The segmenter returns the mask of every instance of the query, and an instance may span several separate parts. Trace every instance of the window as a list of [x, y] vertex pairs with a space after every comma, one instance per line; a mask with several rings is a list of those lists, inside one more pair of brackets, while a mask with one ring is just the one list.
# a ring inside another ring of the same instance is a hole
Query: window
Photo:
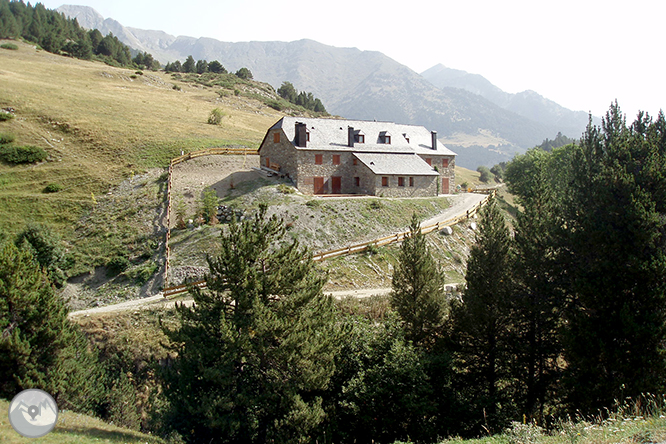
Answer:
[[275, 132], [273, 135], [274, 143], [280, 143], [280, 134], [279, 132]]
[[409, 177], [409, 186], [412, 187], [414, 186], [414, 179], [413, 177]]
[[340, 155], [333, 155], [332, 158], [332, 164], [335, 165], [340, 165]]
[[356, 165], [354, 166], [358, 165], [358, 159], [354, 157], [353, 160], [353, 165]]
[[449, 164], [449, 160], [448, 158], [444, 158], [442, 161], [442, 164], [443, 168], [448, 168]]
[[354, 177], [354, 183], [356, 187], [360, 187], [360, 177]]
[[382, 177], [382, 187], [388, 187], [389, 185], [389, 178], [387, 177]]
[[265, 159], [265, 166], [268, 168], [270, 168], [270, 160], [267, 156]]
[[386, 131], [381, 131], [379, 137], [379, 143], [386, 144], [391, 144], [391, 135], [390, 133]]
[[404, 177], [398, 177], [398, 186], [400, 187], [404, 187], [405, 185], [404, 181]]
[[357, 143], [364, 143], [365, 139], [363, 138], [365, 137], [364, 134], [359, 133], [354, 135], [354, 142]]
[[430, 158], [425, 158], [425, 161], [427, 164], [432, 166], [432, 159]]
[[323, 155], [321, 154], [316, 154], [315, 157], [315, 165], [322, 165], [323, 163]]

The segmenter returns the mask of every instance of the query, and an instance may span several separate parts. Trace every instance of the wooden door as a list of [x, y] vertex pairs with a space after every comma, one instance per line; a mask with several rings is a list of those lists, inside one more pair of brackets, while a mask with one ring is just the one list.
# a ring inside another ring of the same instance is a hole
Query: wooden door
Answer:
[[324, 178], [322, 177], [314, 177], [314, 194], [325, 194], [325, 185]]
[[450, 193], [449, 186], [449, 178], [442, 178], [442, 186], [441, 193], [444, 194], [448, 194]]
[[331, 182], [332, 194], [341, 194], [341, 176], [335, 176], [331, 177]]

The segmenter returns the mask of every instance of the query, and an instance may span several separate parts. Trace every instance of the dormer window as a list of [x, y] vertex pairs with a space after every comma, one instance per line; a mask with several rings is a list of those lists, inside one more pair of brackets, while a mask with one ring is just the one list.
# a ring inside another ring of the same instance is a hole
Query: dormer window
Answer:
[[403, 133], [403, 137], [404, 137], [407, 143], [411, 142], [410, 141], [409, 135], [407, 133]]
[[363, 132], [359, 130], [355, 130], [357, 131], [354, 131], [354, 142], [357, 143], [365, 143], [365, 136]]
[[387, 131], [381, 131], [379, 137], [379, 143], [384, 144], [391, 144], [391, 134]]

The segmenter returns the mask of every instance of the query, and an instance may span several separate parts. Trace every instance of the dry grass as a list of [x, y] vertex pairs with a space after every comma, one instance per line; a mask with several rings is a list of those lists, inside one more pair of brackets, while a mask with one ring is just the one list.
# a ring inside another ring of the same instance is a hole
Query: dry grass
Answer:
[[8, 420], [9, 401], [0, 400], [0, 442], [9, 444], [35, 442], [42, 444], [73, 444], [106, 443], [118, 444], [122, 443], [151, 444], [163, 443], [164, 441], [158, 438], [135, 431], [118, 427], [104, 422], [96, 418], [67, 411], [60, 411], [56, 426], [52, 432], [41, 438], [32, 439], [23, 437], [14, 431]]
[[[266, 129], [283, 115], [259, 102], [231, 94], [222, 99], [215, 89], [181, 83], [181, 92], [172, 88], [174, 81], [165, 73], [148, 73], [133, 80], [131, 70], [114, 68], [98, 62], [88, 62], [50, 54], [18, 41], [18, 51], [0, 51], [0, 108], [10, 107], [16, 109], [16, 118], [0, 124], [0, 132], [16, 135], [16, 144], [29, 144], [43, 147], [50, 156], [47, 162], [35, 165], [21, 166], [0, 165], [0, 229], [10, 232], [18, 231], [27, 219], [49, 224], [67, 235], [73, 221], [92, 208], [93, 197], [107, 192], [109, 188], [135, 173], [151, 167], [165, 167], [169, 159], [183, 151], [222, 145], [238, 145], [258, 147]], [[206, 124], [209, 113], [214, 108], [221, 108], [226, 115], [220, 125]], [[43, 194], [42, 190], [50, 183], [60, 184], [65, 190], [52, 194]]]

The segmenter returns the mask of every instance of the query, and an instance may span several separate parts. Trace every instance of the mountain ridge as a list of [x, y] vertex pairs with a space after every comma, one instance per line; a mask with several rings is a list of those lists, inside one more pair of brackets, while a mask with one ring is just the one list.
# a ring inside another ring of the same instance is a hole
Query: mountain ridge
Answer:
[[[458, 165], [473, 169], [480, 165], [510, 159], [513, 155], [553, 137], [559, 132], [572, 134], [572, 129], [561, 124], [535, 120], [505, 108], [482, 96], [458, 87], [437, 87], [419, 74], [378, 51], [363, 51], [356, 48], [341, 48], [325, 45], [310, 39], [303, 39], [291, 42], [225, 42], [205, 37], [172, 36], [164, 32], [126, 28], [113, 19], [104, 19], [90, 7], [62, 6], [58, 11], [78, 18], [81, 26], [88, 28], [96, 27], [103, 33], [112, 32], [123, 42], [136, 49], [150, 53], [162, 63], [177, 60], [183, 60], [190, 54], [197, 60], [219, 60], [231, 73], [245, 66], [253, 73], [255, 79], [271, 84], [276, 89], [285, 81], [291, 82], [297, 89], [310, 92], [321, 99], [329, 112], [352, 119], [371, 120], [385, 120], [422, 125], [438, 132], [441, 140], [459, 154]], [[472, 157], [466, 147], [478, 145], [477, 153]], [[573, 132], [576, 138], [582, 131]]]
[[[585, 128], [589, 120], [589, 113], [582, 111], [574, 111], [566, 108], [532, 90], [526, 90], [516, 93], [505, 92], [481, 75], [447, 67], [442, 64], [438, 64], [421, 73], [424, 78], [438, 88], [453, 87], [463, 89], [486, 98], [500, 107], [532, 120], [546, 124], [554, 123], [560, 127], [562, 132], [577, 137]], [[593, 118], [596, 124], [600, 123], [598, 118]]]

